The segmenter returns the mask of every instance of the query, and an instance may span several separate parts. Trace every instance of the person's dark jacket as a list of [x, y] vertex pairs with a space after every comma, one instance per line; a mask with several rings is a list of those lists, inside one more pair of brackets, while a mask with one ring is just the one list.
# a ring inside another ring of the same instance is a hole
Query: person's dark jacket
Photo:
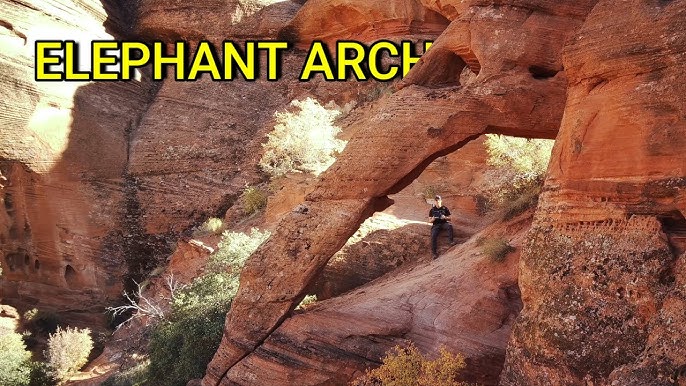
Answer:
[[433, 224], [434, 225], [439, 225], [448, 222], [448, 220], [440, 217], [444, 216], [442, 217], [450, 216], [451, 214], [448, 208], [444, 206], [439, 207], [433, 206], [432, 207], [429, 212], [429, 217], [434, 217]]

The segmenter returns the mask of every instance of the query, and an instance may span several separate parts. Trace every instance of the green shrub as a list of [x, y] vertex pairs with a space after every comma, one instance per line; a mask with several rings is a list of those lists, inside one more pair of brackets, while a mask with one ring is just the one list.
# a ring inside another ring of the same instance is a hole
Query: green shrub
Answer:
[[516, 195], [510, 199], [503, 201], [502, 206], [504, 213], [504, 219], [507, 220], [511, 219], [531, 208], [536, 206], [538, 202], [538, 198], [541, 192], [542, 182], [534, 181], [532, 184], [523, 186], [518, 190], [516, 191]]
[[226, 313], [229, 305], [211, 304], [207, 305], [200, 305], [194, 309], [183, 312], [174, 312], [170, 320], [162, 322], [155, 328], [151, 337], [149, 349], [150, 360], [149, 375], [149, 383], [154, 386], [185, 386], [189, 380], [202, 377], [209, 362], [218, 348], [222, 335]]
[[244, 190], [241, 196], [241, 200], [243, 205], [243, 210], [246, 215], [250, 215], [257, 212], [265, 207], [267, 203], [267, 195], [264, 191], [257, 187], [251, 186], [247, 186]]
[[189, 285], [179, 290], [172, 302], [171, 312], [166, 320], [158, 324], [153, 331], [149, 348], [150, 362], [148, 379], [151, 385], [185, 385], [189, 380], [202, 377], [207, 365], [216, 351], [221, 339], [225, 318], [233, 298], [237, 292], [240, 272], [247, 259], [269, 236], [269, 232], [261, 232], [254, 227], [249, 234], [225, 231], [216, 251], [210, 256], [204, 274], [197, 278]]
[[30, 369], [29, 365], [31, 353], [27, 350], [21, 335], [14, 332], [0, 335], [0, 385], [14, 386], [15, 385], [28, 385], [30, 378]]
[[352, 385], [359, 386], [462, 386], [466, 384], [455, 380], [466, 366], [464, 359], [461, 355], [454, 355], [441, 346], [439, 357], [434, 360], [429, 360], [424, 357], [415, 345], [411, 343], [407, 348], [397, 346], [390, 350], [384, 358], [381, 366], [375, 369], [367, 371], [366, 375], [354, 381]]
[[21, 335], [15, 332], [0, 334], [0, 385], [5, 386], [51, 386], [56, 384], [56, 380], [51, 375], [51, 370], [45, 363], [31, 361], [31, 353], [27, 350]]
[[252, 255], [262, 243], [263, 243], [270, 237], [270, 232], [266, 231], [262, 232], [256, 228], [252, 228], [249, 234], [238, 232], [234, 232], [226, 231], [222, 234], [222, 238], [218, 244], [217, 250], [209, 257], [208, 264], [208, 269], [213, 272], [223, 272], [230, 268], [236, 271], [240, 271], [248, 257]]
[[335, 155], [343, 150], [347, 142], [336, 138], [341, 129], [333, 124], [340, 112], [338, 108], [332, 108], [328, 109], [312, 98], [307, 98], [302, 101], [295, 100], [291, 102], [292, 111], [279, 112], [275, 113], [277, 123], [272, 131], [268, 136], [268, 141], [263, 145], [265, 151], [259, 163], [262, 169], [272, 177], [276, 177], [293, 172], [303, 172], [318, 175], [328, 168], [335, 160]]
[[488, 197], [490, 207], [503, 208], [505, 218], [509, 219], [525, 211], [536, 204], [544, 180], [554, 141], [552, 140], [517, 138], [502, 135], [488, 134], [485, 143], [486, 149], [489, 155], [488, 164], [493, 168], [487, 172], [487, 179], [491, 185], [486, 187], [485, 192]]
[[111, 376], [100, 385], [102, 386], [142, 386], [148, 383], [148, 370], [149, 362], [146, 361], [128, 369], [119, 372]]
[[494, 262], [503, 262], [508, 254], [516, 250], [506, 241], [501, 238], [488, 238], [480, 241], [482, 252]]
[[439, 349], [439, 357], [432, 361], [425, 361], [422, 365], [422, 373], [418, 380], [419, 385], [446, 386], [458, 386], [465, 385], [464, 383], [455, 381], [455, 379], [466, 366], [464, 358], [460, 355], [450, 353], [444, 346]]
[[49, 336], [46, 354], [47, 363], [51, 368], [55, 377], [59, 380], [65, 380], [79, 370], [87, 363], [93, 344], [89, 329], [80, 329], [67, 327], [66, 329], [58, 327], [56, 332]]
[[49, 386], [56, 385], [58, 382], [54, 377], [52, 370], [47, 363], [31, 361], [29, 364], [30, 373], [30, 377], [29, 386]]

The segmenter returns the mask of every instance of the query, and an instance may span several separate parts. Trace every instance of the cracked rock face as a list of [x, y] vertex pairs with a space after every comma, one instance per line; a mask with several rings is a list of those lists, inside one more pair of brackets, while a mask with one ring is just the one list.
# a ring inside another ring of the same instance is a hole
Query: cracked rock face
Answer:
[[684, 271], [684, 237], [686, 229], [686, 171], [684, 110], [686, 34], [686, 3], [629, 1], [625, 4], [626, 12], [617, 12], [614, 2], [600, 1], [565, 49], [564, 62], [570, 86], [564, 117], [555, 147], [547, 181], [530, 237], [521, 259], [520, 285], [525, 306], [515, 326], [501, 383], [505, 385], [526, 385], [575, 384], [670, 385], [685, 381], [674, 376], [686, 361]]

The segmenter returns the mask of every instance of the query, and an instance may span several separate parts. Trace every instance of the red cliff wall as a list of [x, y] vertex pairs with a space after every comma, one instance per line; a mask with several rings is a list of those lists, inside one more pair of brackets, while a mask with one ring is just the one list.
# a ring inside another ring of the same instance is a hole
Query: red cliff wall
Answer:
[[684, 236], [686, 229], [686, 141], [685, 99], [686, 57], [686, 3], [682, 1], [628, 1], [619, 12], [615, 2], [601, 1], [565, 49], [564, 61], [569, 83], [568, 97], [545, 188], [521, 263], [520, 282], [525, 307], [515, 327], [502, 380], [503, 385], [593, 384], [598, 385], [670, 385], [678, 368], [686, 363], [686, 313]]

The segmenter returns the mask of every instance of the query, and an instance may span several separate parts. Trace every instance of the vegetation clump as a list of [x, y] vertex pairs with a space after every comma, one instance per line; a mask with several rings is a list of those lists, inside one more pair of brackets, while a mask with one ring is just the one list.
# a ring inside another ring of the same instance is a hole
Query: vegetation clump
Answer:
[[21, 335], [15, 332], [11, 332], [0, 335], [0, 351], [3, 355], [0, 355], [0, 385], [28, 385], [30, 378], [30, 363], [31, 353], [27, 351]]
[[243, 206], [244, 213], [247, 215], [251, 215], [259, 211], [265, 207], [267, 203], [267, 194], [263, 190], [258, 187], [252, 186], [247, 186], [244, 190], [241, 196], [241, 199]]
[[510, 245], [507, 241], [501, 238], [488, 238], [480, 241], [480, 246], [483, 253], [486, 256], [493, 262], [503, 262], [508, 254], [515, 251], [515, 248]]
[[51, 334], [48, 340], [48, 347], [46, 353], [47, 363], [56, 379], [64, 381], [81, 369], [87, 362], [93, 346], [90, 329], [81, 329], [68, 327], [65, 329], [58, 327], [55, 333]]
[[461, 355], [451, 353], [444, 347], [439, 348], [439, 357], [431, 361], [424, 357], [416, 346], [412, 343], [407, 347], [397, 346], [390, 350], [384, 358], [381, 366], [372, 370], [368, 370], [364, 376], [352, 382], [351, 386], [466, 386], [466, 384], [456, 380], [460, 373], [466, 366], [464, 359]]
[[220, 344], [226, 314], [237, 291], [240, 272], [247, 259], [269, 236], [269, 232], [262, 232], [253, 228], [249, 234], [225, 231], [217, 249], [210, 257], [204, 274], [198, 277], [189, 285], [177, 291], [171, 302], [171, 312], [153, 329], [149, 350], [150, 364], [148, 370], [148, 383], [153, 386], [184, 386], [189, 380], [202, 377], [209, 362]]
[[335, 162], [335, 156], [342, 151], [347, 142], [336, 138], [340, 131], [340, 127], [334, 125], [334, 121], [341, 113], [337, 106], [326, 107], [310, 97], [302, 101], [295, 100], [291, 102], [291, 110], [275, 113], [276, 124], [273, 131], [268, 134], [268, 141], [263, 145], [265, 151], [259, 163], [262, 169], [272, 177], [278, 177], [288, 173], [297, 172], [311, 173], [317, 176]]
[[102, 386], [142, 386], [148, 384], [148, 370], [149, 362], [145, 361], [133, 367], [132, 367], [116, 373], [111, 376], [100, 385]]
[[493, 168], [487, 172], [487, 178], [491, 184], [486, 188], [486, 193], [490, 206], [502, 209], [505, 220], [510, 219], [536, 205], [541, 191], [554, 142], [553, 140], [519, 138], [493, 134], [487, 134], [485, 144], [489, 156], [488, 164]]
[[224, 224], [222, 219], [214, 217], [210, 217], [201, 225], [199, 230], [204, 233], [209, 234], [221, 234], [224, 229]]

